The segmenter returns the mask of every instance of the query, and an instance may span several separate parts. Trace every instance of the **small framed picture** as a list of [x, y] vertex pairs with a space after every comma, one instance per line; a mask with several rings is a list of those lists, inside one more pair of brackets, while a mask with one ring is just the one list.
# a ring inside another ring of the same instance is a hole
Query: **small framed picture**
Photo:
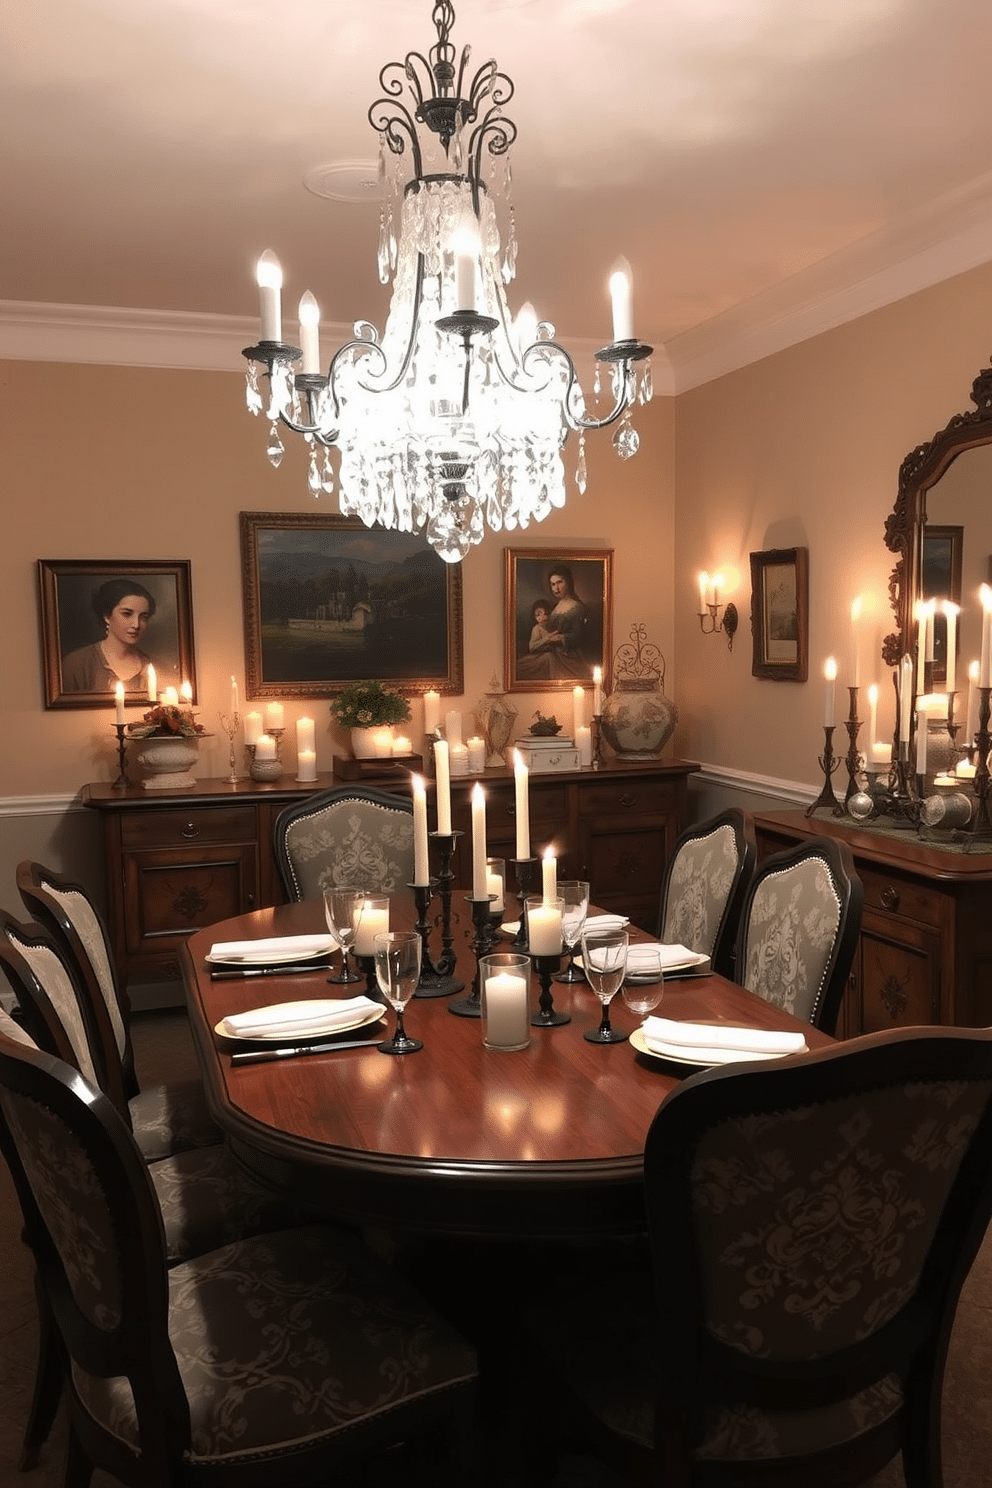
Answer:
[[804, 682], [808, 674], [808, 549], [792, 548], [751, 553], [750, 558], [752, 593], [753, 675], [770, 680]]
[[603, 684], [608, 690], [612, 628], [612, 551], [505, 549], [505, 686], [507, 691], [538, 692], [567, 689], [592, 682], [594, 667], [601, 666]]
[[147, 707], [151, 693], [188, 682], [196, 702], [190, 562], [186, 560], [39, 560], [41, 627], [46, 708], [106, 707], [112, 705], [118, 680], [124, 683], [126, 705]]

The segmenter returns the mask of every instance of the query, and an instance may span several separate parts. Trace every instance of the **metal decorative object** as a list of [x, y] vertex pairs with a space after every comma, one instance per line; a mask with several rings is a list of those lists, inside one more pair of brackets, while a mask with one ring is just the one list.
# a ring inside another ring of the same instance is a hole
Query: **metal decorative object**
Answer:
[[629, 642], [621, 646], [616, 653], [613, 666], [614, 689], [604, 702], [600, 725], [604, 739], [621, 759], [642, 760], [655, 759], [673, 734], [678, 720], [677, 707], [665, 697], [664, 684], [666, 666], [664, 657], [657, 646], [647, 641], [645, 625], [636, 622], [631, 628]]
[[486, 744], [486, 767], [496, 767], [507, 764], [505, 752], [512, 736], [518, 712], [508, 703], [500, 687], [498, 678], [494, 673], [489, 689], [477, 705], [476, 720]]
[[[274, 466], [284, 457], [279, 424], [310, 441], [308, 484], [313, 495], [334, 489], [329, 450], [340, 451], [339, 510], [370, 525], [421, 532], [445, 560], [457, 563], [484, 534], [486, 521], [495, 531], [541, 519], [566, 503], [561, 438], [571, 429], [580, 434], [576, 484], [586, 489], [585, 432], [620, 423], [612, 443], [622, 459], [635, 455], [640, 440], [630, 421], [632, 405], [651, 398], [650, 347], [633, 337], [629, 265], [613, 266], [613, 340], [596, 353], [595, 399], [604, 368], [604, 413], [590, 412], [570, 356], [527, 305], [513, 322], [503, 288], [514, 277], [517, 247], [510, 191], [509, 153], [518, 131], [502, 110], [515, 93], [512, 81], [491, 59], [469, 75], [469, 47], [458, 56], [450, 38], [455, 15], [451, 0], [436, 0], [431, 15], [438, 39], [426, 56], [416, 50], [380, 69], [382, 94], [367, 111], [380, 143], [379, 174], [387, 196], [380, 215], [379, 282], [394, 285], [383, 335], [364, 319], [321, 373], [316, 303], [308, 291], [300, 305], [302, 349], [283, 339], [280, 308], [281, 268], [269, 252], [258, 265], [263, 325], [258, 343], [248, 348], [248, 409], [269, 422], [268, 455]], [[268, 380], [267, 396], [259, 388], [258, 367]]]

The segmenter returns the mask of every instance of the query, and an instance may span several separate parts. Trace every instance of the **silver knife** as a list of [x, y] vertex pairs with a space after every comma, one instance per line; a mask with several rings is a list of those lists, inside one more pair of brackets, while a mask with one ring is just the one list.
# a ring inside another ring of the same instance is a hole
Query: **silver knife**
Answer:
[[327, 970], [327, 962], [312, 961], [304, 964], [287, 964], [269, 967], [247, 967], [243, 969], [227, 969], [210, 972], [210, 981], [239, 979], [258, 976], [280, 976], [290, 974]]
[[382, 1042], [381, 1038], [368, 1040], [324, 1043], [300, 1046], [237, 1052], [231, 1055], [231, 1066], [269, 1062], [290, 1057], [375, 1046]]

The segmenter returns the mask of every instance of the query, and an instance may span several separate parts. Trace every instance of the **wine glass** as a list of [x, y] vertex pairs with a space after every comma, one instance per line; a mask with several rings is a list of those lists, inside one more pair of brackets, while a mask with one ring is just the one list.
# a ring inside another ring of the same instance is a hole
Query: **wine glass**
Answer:
[[628, 962], [622, 993], [623, 1001], [629, 1010], [643, 1020], [661, 1003], [663, 995], [663, 975], [661, 947], [652, 945], [641, 945], [636, 948], [636, 955], [633, 966]]
[[348, 967], [347, 953], [354, 945], [364, 906], [365, 894], [363, 889], [348, 886], [324, 890], [325, 917], [330, 931], [342, 949], [342, 963], [340, 971], [329, 975], [328, 982], [340, 985], [360, 982], [362, 978]]
[[379, 1051], [393, 1056], [415, 1052], [423, 1048], [422, 1042], [408, 1037], [405, 1031], [403, 1017], [404, 1008], [416, 989], [420, 975], [422, 941], [417, 931], [379, 933], [373, 938], [375, 971], [381, 992], [396, 1012], [396, 1026], [393, 1038], [378, 1045]]
[[557, 883], [557, 894], [563, 901], [562, 924], [562, 935], [564, 946], [569, 955], [569, 961], [565, 970], [555, 975], [554, 980], [560, 983], [577, 983], [583, 980], [582, 974], [574, 965], [575, 952], [583, 931], [589, 906], [590, 886], [588, 882], [564, 880]]
[[628, 943], [628, 933], [624, 928], [583, 933], [581, 939], [584, 973], [588, 983], [603, 1005], [602, 1019], [598, 1028], [584, 1032], [584, 1039], [597, 1043], [609, 1043], [625, 1041], [629, 1035], [612, 1028], [610, 1021], [610, 1003], [624, 981]]

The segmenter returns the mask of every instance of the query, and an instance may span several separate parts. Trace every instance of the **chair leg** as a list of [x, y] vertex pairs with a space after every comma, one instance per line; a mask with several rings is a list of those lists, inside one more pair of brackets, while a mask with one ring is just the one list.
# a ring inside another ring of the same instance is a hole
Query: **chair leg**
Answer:
[[90, 1488], [94, 1467], [79, 1441], [74, 1428], [70, 1422], [64, 1477], [63, 1476], [63, 1488]]
[[54, 1321], [36, 1272], [35, 1282], [38, 1322], [38, 1338], [37, 1361], [34, 1388], [25, 1429], [19, 1468], [23, 1472], [32, 1471], [37, 1465], [41, 1448], [50, 1435], [61, 1396], [62, 1384], [62, 1368], [57, 1345]]

